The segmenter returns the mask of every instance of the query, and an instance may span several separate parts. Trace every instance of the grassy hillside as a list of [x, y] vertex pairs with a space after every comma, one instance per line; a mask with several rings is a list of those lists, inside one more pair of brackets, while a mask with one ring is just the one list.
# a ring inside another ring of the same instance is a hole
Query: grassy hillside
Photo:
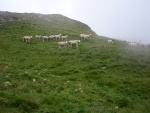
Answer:
[[[24, 36], [25, 35], [34, 35], [39, 34], [43, 35], [60, 34], [60, 33], [63, 34], [75, 35], [78, 33], [90, 33], [94, 35], [97, 35], [91, 29], [88, 25], [85, 24], [80, 22], [66, 17], [62, 15], [56, 14], [46, 15], [31, 13], [14, 13], [4, 12], [0, 12], [0, 22], [6, 23], [0, 26], [1, 28], [1, 30], [8, 30], [8, 32], [17, 32], [15, 33], [19, 35], [19, 34]], [[13, 29], [8, 29], [11, 28]]]
[[[150, 111], [150, 71], [150, 52], [149, 48], [129, 48], [122, 42], [118, 40], [114, 40], [114, 44], [110, 45], [106, 43], [108, 38], [104, 37], [98, 36], [86, 25], [80, 22], [68, 18], [61, 15], [52, 15], [30, 14], [4, 13], [0, 12], [0, 17], [10, 21], [4, 22], [1, 18], [0, 27], [0, 106], [0, 111], [3, 113], [128, 113], [149, 113]], [[22, 36], [39, 34], [43, 35], [60, 34], [58, 33], [68, 34], [70, 39], [79, 39], [79, 33], [91, 33], [92, 37], [88, 40], [82, 40], [78, 47], [59, 49], [56, 41], [44, 42], [41, 40], [32, 39], [31, 42], [26, 43], [22, 42]]]

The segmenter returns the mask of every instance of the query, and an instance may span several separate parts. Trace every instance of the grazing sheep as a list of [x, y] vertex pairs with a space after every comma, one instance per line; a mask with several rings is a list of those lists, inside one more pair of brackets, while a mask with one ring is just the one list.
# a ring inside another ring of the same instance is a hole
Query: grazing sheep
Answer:
[[40, 40], [41, 39], [41, 35], [35, 35], [35, 38]]
[[23, 38], [23, 42], [29, 42], [32, 37], [33, 36], [24, 36]]
[[42, 36], [43, 41], [49, 41], [49, 37], [47, 36]]
[[110, 44], [113, 44], [113, 41], [112, 40], [108, 40], [109, 45]]
[[59, 48], [63, 47], [67, 48], [66, 47], [68, 44], [68, 42], [66, 41], [64, 42], [58, 42]]
[[78, 46], [78, 45], [80, 42], [80, 40], [72, 40], [68, 41], [68, 44], [72, 47], [74, 44], [77, 48]]
[[84, 39], [85, 34], [80, 34], [80, 38], [83, 39]]
[[148, 45], [148, 43], [143, 43], [141, 40], [138, 44], [137, 42], [138, 47], [143, 48], [148, 48], [149, 43]]
[[128, 41], [123, 40], [125, 41], [122, 42], [126, 45], [128, 45]]
[[147, 44], [143, 44], [141, 43], [139, 44], [138, 42], [138, 47], [142, 48], [146, 48], [147, 46]]
[[57, 35], [55, 35], [55, 40], [60, 40], [61, 36], [61, 34]]
[[128, 45], [133, 48], [134, 46], [135, 48], [138, 44], [135, 42], [129, 42]]
[[68, 36], [68, 35], [64, 36], [61, 36], [62, 41], [65, 40], [67, 40]]
[[55, 39], [55, 35], [50, 35], [49, 38], [49, 40], [54, 40]]
[[89, 38], [91, 35], [91, 34], [88, 35], [84, 34], [80, 34], [80, 38], [84, 40]]

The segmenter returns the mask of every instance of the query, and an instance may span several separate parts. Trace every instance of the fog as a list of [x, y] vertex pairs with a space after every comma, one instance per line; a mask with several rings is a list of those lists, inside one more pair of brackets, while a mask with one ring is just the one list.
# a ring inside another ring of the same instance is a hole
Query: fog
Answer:
[[30, 13], [53, 14], [61, 14], [68, 17], [82, 22], [90, 26], [92, 30], [96, 32], [99, 35], [122, 40], [133, 41], [137, 41], [137, 42], [141, 41], [144, 43], [150, 43], [150, 10], [149, 3], [150, 5], [150, 0], [5, 0], [0, 2], [0, 10], [3, 11], [18, 12], [23, 13], [25, 12]]

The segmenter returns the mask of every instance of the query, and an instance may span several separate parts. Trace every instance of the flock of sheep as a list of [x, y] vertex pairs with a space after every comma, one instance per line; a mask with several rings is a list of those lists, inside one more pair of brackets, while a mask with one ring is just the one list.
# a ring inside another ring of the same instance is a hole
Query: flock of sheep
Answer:
[[141, 42], [125, 42], [129, 47], [133, 48], [137, 47], [144, 48], [150, 48], [150, 44], [145, 44], [140, 41]]
[[[80, 42], [80, 40], [71, 40], [67, 41], [68, 35], [64, 35], [58, 34], [60, 35], [53, 35], [47, 36], [35, 35], [35, 39], [40, 39], [38, 40], [42, 39], [43, 41], [58, 40], [59, 41], [58, 44], [59, 48], [63, 48], [62, 47], [66, 48], [67, 46], [71, 47], [75, 46], [78, 47], [78, 45]], [[90, 38], [91, 34], [80, 34], [80, 39], [83, 40]], [[23, 42], [30, 42], [30, 40], [34, 37], [32, 36], [24, 36], [23, 38]]]
[[[62, 47], [66, 48], [68, 45], [68, 47], [72, 47], [74, 46], [78, 47], [78, 45], [80, 42], [80, 40], [71, 40], [67, 41], [68, 37], [68, 35], [63, 35], [59, 34], [57, 35], [43, 36], [39, 35], [35, 35], [35, 39], [40, 39], [38, 40], [42, 39], [44, 41], [56, 40], [60, 41], [58, 43], [59, 48], [63, 48]], [[140, 42], [139, 43], [137, 42], [130, 42], [124, 41], [126, 45], [127, 44], [129, 47], [133, 48], [136, 47], [141, 47], [145, 48], [149, 47], [150, 49], [150, 44], [144, 44]], [[80, 34], [79, 36], [81, 40], [85, 40], [90, 38], [91, 34]], [[34, 37], [30, 36], [24, 36], [23, 38], [23, 42], [28, 42]], [[107, 42], [110, 44], [113, 44], [113, 41], [109, 39]]]

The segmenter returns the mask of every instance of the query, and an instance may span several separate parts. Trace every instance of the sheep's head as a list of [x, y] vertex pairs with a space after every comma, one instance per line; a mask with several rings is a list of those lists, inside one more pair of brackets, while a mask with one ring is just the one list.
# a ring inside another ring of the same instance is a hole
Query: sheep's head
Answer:
[[66, 43], [71, 44], [71, 42], [69, 41]]
[[77, 40], [78, 43], [80, 43], [80, 40]]

